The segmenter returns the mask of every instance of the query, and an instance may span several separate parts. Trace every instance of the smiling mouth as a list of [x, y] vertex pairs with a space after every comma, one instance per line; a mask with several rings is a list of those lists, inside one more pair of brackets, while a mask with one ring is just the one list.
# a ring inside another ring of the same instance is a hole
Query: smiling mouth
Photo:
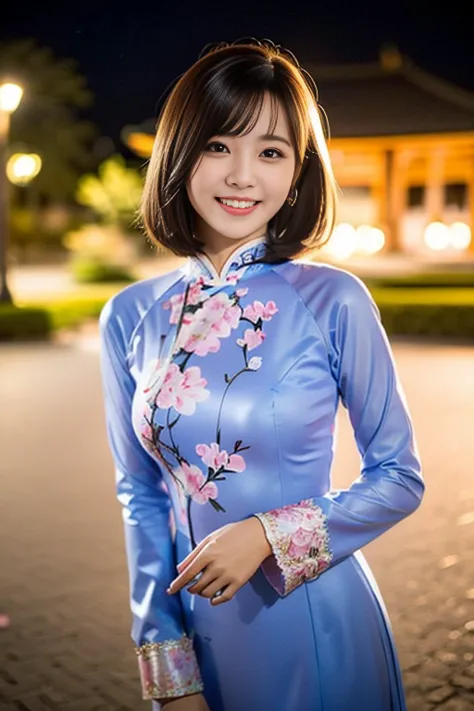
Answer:
[[[222, 199], [218, 197], [215, 198], [215, 199], [222, 204], [226, 204], [224, 203], [223, 203]], [[256, 200], [258, 201], [251, 201], [255, 204], [253, 205], [258, 204], [262, 201]]]

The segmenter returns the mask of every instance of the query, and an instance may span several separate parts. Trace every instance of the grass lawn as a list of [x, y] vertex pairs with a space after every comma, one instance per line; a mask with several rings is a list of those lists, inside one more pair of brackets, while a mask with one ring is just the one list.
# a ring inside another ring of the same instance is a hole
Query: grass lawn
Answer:
[[381, 307], [385, 304], [404, 305], [431, 305], [435, 304], [446, 305], [470, 305], [474, 306], [474, 288], [460, 288], [456, 287], [450, 288], [409, 288], [399, 287], [395, 288], [383, 287], [373, 287], [370, 290], [376, 303]]

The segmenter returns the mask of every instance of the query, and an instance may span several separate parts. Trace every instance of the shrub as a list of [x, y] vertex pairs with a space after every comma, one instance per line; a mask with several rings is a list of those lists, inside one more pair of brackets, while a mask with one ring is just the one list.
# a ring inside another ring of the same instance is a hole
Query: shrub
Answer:
[[135, 281], [133, 274], [125, 267], [120, 265], [107, 263], [97, 260], [84, 258], [72, 261], [72, 272], [75, 280], [79, 283], [99, 283], [120, 282], [129, 283]]
[[7, 341], [29, 339], [44, 339], [49, 337], [53, 328], [49, 312], [46, 308], [34, 307], [19, 307], [15, 305], [1, 303], [0, 306], [0, 341]]
[[388, 288], [447, 288], [451, 287], [460, 288], [474, 288], [474, 271], [471, 272], [441, 272], [439, 273], [431, 272], [416, 274], [373, 277], [368, 277], [364, 279], [365, 283], [370, 286]]

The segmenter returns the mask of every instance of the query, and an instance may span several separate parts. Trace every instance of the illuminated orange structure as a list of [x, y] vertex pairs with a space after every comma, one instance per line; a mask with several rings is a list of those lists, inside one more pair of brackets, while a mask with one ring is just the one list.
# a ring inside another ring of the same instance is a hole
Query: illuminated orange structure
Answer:
[[[330, 148], [335, 174], [342, 191], [337, 228], [333, 239], [335, 251], [339, 234], [348, 256], [357, 252], [373, 253], [380, 250], [424, 255], [436, 253], [444, 257], [474, 254], [474, 244], [470, 231], [474, 226], [474, 95], [428, 73], [416, 66], [393, 46], [382, 49], [379, 62], [363, 64], [320, 67], [304, 64], [318, 85], [320, 102], [329, 118], [331, 133]], [[139, 127], [127, 127], [123, 133], [124, 141], [139, 157], [150, 157], [154, 135], [154, 121], [147, 121]]]

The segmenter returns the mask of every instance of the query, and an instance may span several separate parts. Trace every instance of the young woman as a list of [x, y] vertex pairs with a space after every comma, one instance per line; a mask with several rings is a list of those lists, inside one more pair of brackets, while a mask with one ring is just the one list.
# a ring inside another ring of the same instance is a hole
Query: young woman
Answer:
[[[363, 282], [348, 271], [325, 264], [295, 259], [327, 241], [334, 223], [336, 189], [325, 140], [327, 132], [314, 83], [292, 54], [269, 42], [250, 38], [208, 48], [174, 86], [160, 113], [140, 211], [149, 236], [186, 260], [182, 268], [129, 286], [109, 301], [101, 313], [102, 364], [108, 436], [116, 467], [117, 495], [123, 509], [133, 620], [132, 633], [139, 664], [144, 699], [172, 711], [400, 711], [406, 708], [400, 669], [388, 616], [372, 573], [359, 549], [416, 510], [425, 490], [410, 417], [379, 312]], [[348, 410], [361, 458], [361, 474], [347, 490], [330, 489], [338, 402]]]

